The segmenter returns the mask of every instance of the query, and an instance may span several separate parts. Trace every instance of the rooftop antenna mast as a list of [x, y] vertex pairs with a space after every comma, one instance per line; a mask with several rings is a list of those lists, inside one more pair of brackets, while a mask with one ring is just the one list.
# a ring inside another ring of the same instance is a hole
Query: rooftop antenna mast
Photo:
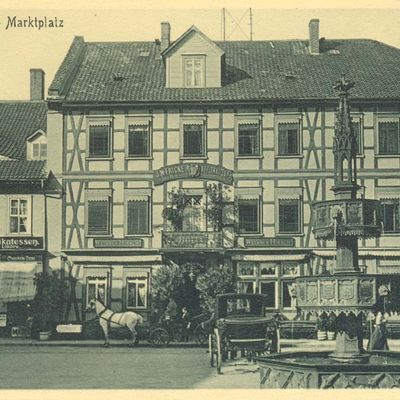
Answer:
[[[253, 34], [254, 36], [253, 27], [253, 13], [251, 8], [245, 10], [245, 11], [242, 15], [239, 20], [233, 17], [231, 13], [225, 8], [222, 8], [221, 20], [222, 36], [222, 40], [225, 41], [234, 33], [236, 29], [240, 30], [246, 38], [248, 40], [253, 40]], [[243, 20], [248, 14], [249, 16], [250, 36], [243, 30], [241, 24], [243, 25]], [[226, 36], [226, 16], [230, 17], [230, 22], [234, 24], [232, 31]]]

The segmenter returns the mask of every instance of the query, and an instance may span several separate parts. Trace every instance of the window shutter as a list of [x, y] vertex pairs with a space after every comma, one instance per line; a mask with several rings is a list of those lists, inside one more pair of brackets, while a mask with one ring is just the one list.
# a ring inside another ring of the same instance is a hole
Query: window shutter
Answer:
[[146, 234], [149, 232], [148, 225], [148, 201], [138, 200], [128, 200], [127, 205], [128, 222], [127, 231], [128, 235], [141, 234]]
[[100, 234], [104, 235], [109, 234], [109, 200], [90, 200], [88, 203], [88, 234]]

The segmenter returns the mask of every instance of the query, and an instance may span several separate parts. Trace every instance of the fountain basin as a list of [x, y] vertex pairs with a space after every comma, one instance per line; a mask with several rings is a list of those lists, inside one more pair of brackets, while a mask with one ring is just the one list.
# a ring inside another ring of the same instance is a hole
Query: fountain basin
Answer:
[[365, 352], [370, 356], [368, 362], [363, 364], [354, 364], [338, 362], [329, 357], [330, 352], [300, 352], [282, 353], [265, 356], [255, 357], [260, 369], [260, 388], [283, 389], [303, 389], [307, 388], [314, 389], [319, 388], [323, 389], [366, 388], [400, 388], [400, 352], [378, 351]]

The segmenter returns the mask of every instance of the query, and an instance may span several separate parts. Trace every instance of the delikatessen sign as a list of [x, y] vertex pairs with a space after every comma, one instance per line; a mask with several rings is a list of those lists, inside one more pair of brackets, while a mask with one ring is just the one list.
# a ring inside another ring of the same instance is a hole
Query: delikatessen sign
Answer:
[[180, 179], [191, 179], [214, 180], [230, 185], [233, 183], [233, 171], [218, 165], [199, 163], [184, 163], [180, 164], [175, 164], [161, 168], [155, 171], [154, 176], [154, 184], [159, 185], [168, 181]]
[[268, 237], [264, 238], [245, 238], [245, 242], [244, 242], [246, 247], [293, 247], [295, 246], [295, 242], [294, 238], [279, 238], [273, 237], [269, 238]]
[[0, 237], [0, 250], [43, 250], [44, 246], [43, 237]]
[[143, 247], [143, 243], [142, 239], [116, 239], [110, 238], [112, 239], [94, 239], [94, 246], [97, 248], [139, 248]]

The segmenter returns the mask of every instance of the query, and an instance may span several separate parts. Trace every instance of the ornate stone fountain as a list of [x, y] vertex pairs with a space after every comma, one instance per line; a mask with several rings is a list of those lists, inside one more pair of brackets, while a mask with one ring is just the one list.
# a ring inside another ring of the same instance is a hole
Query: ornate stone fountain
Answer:
[[336, 241], [336, 265], [333, 275], [300, 277], [296, 279], [296, 291], [298, 305], [303, 313], [336, 317], [336, 347], [333, 353], [322, 352], [304, 353], [285, 353], [257, 358], [260, 367], [260, 383], [262, 388], [333, 388], [356, 387], [400, 387], [400, 355], [392, 352], [366, 352], [363, 348], [363, 317], [379, 299], [380, 276], [376, 275], [366, 275], [360, 269], [358, 263], [358, 239], [379, 237], [381, 233], [380, 210], [379, 201], [357, 198], [357, 192], [361, 187], [357, 184], [356, 139], [352, 127], [348, 99], [349, 91], [355, 84], [342, 78], [334, 87], [339, 91], [339, 106], [336, 116], [334, 144], [333, 148], [335, 173], [335, 183], [332, 189], [335, 196], [334, 200], [315, 202], [312, 207], [313, 233], [317, 239]]

